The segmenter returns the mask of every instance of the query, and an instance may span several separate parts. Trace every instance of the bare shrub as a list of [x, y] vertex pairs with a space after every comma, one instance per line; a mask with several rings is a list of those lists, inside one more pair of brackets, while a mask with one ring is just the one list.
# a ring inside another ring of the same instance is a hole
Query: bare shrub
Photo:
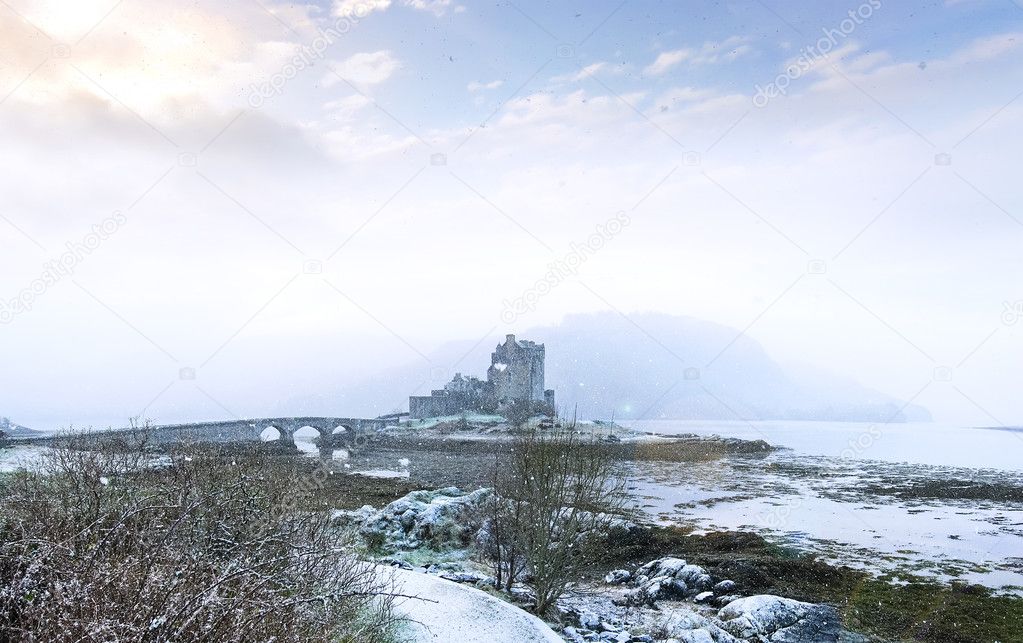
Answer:
[[120, 641], [390, 641], [395, 621], [391, 611], [391, 584], [374, 567], [358, 558], [352, 536], [333, 527], [326, 513], [295, 511], [289, 495], [300, 481], [278, 474], [253, 452], [226, 452], [217, 448], [183, 449], [158, 459], [140, 433], [97, 442], [95, 438], [68, 437], [50, 453], [40, 470], [15, 473], [0, 492], [0, 641]]
[[532, 431], [517, 437], [509, 455], [497, 459], [494, 476], [495, 498], [492, 503], [483, 548], [493, 563], [499, 583], [507, 589], [521, 576], [527, 574], [536, 598], [535, 612], [546, 616], [570, 582], [595, 553], [588, 546], [590, 537], [603, 538], [625, 505], [625, 482], [610, 452], [592, 439], [584, 439], [573, 431], [562, 432]]

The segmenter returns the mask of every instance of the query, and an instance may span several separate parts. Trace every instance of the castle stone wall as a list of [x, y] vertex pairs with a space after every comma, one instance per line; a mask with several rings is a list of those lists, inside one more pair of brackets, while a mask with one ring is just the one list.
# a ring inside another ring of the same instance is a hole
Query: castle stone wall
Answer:
[[485, 382], [474, 377], [463, 377], [459, 372], [443, 389], [433, 391], [431, 396], [412, 396], [409, 401], [410, 417], [418, 419], [458, 414], [462, 412], [502, 410], [511, 404], [522, 401], [545, 404], [553, 410], [554, 404], [554, 391], [545, 389], [545, 346], [531, 341], [517, 341], [514, 335], [507, 335], [505, 342], [496, 346]]

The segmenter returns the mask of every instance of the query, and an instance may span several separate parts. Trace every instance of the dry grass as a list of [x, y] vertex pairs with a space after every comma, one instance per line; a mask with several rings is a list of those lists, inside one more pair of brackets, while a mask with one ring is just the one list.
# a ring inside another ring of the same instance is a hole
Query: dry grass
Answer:
[[298, 509], [310, 481], [282, 478], [269, 473], [256, 453], [221, 452], [213, 448], [181, 449], [158, 461], [139, 432], [92, 449], [72, 436], [55, 448], [38, 471], [22, 472], [7, 478], [0, 499], [0, 641], [231, 641], [390, 641], [396, 624], [391, 612], [391, 586], [374, 567], [358, 559], [351, 536], [333, 527], [327, 514]]

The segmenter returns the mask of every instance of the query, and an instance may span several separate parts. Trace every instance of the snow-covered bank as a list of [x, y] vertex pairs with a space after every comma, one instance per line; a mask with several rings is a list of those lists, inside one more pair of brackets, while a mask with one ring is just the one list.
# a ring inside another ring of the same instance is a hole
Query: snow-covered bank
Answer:
[[396, 613], [409, 619], [408, 632], [416, 642], [505, 643], [561, 643], [562, 639], [543, 621], [513, 605], [480, 590], [453, 582], [435, 575], [400, 569], [394, 569], [398, 593], [419, 597], [399, 599], [395, 606]]

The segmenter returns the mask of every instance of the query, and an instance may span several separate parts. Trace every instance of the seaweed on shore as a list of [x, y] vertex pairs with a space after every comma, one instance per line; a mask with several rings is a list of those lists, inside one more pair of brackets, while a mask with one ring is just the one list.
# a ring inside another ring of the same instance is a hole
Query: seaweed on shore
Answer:
[[863, 487], [862, 491], [871, 495], [889, 495], [904, 499], [978, 500], [984, 500], [1004, 502], [1023, 502], [1023, 487], [1010, 484], [1001, 484], [971, 480], [954, 480], [931, 479], [913, 481], [907, 484], [899, 485], [871, 484]]
[[772, 594], [809, 602], [833, 604], [840, 610], [845, 627], [889, 641], [922, 641], [932, 643], [960, 643], [1023, 642], [1023, 598], [996, 594], [984, 586], [955, 583], [949, 585], [909, 576], [879, 578], [861, 570], [829, 564], [809, 555], [770, 543], [760, 536], [749, 532], [716, 532], [696, 535], [686, 528], [657, 526], [615, 530], [607, 538], [606, 555], [600, 564], [587, 571], [593, 577], [619, 567], [632, 568], [659, 557], [677, 556], [704, 567], [715, 577], [734, 580], [743, 595]]

